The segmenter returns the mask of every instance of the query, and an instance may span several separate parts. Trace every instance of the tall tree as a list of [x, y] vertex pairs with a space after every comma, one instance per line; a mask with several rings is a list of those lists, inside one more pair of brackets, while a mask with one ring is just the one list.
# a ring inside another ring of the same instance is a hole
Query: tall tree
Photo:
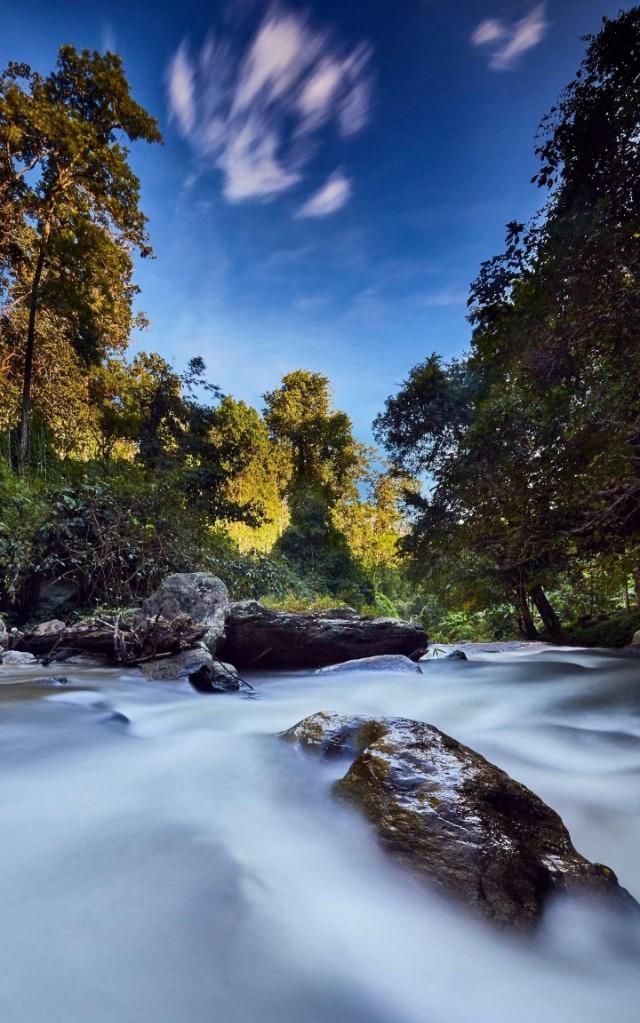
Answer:
[[19, 464], [24, 465], [28, 454], [33, 368], [38, 332], [38, 312], [44, 305], [60, 314], [69, 324], [70, 338], [87, 353], [113, 344], [114, 334], [127, 336], [131, 321], [132, 283], [132, 251], [149, 256], [145, 218], [139, 207], [140, 185], [130, 166], [125, 140], [162, 141], [156, 122], [132, 97], [120, 57], [111, 53], [101, 54], [64, 45], [60, 50], [55, 70], [45, 78], [25, 65], [11, 64], [0, 76], [0, 217], [12, 229], [13, 244], [0, 247], [0, 282], [14, 304], [23, 302], [28, 309], [25, 343], [18, 450]]

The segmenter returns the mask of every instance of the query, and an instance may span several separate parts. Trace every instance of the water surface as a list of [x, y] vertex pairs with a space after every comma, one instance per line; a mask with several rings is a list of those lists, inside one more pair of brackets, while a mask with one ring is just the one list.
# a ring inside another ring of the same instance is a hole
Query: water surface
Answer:
[[276, 734], [315, 710], [377, 715], [402, 715], [430, 722], [478, 750], [536, 791], [562, 815], [580, 852], [613, 867], [624, 884], [640, 899], [640, 658], [604, 652], [529, 648], [526, 652], [474, 652], [469, 663], [438, 660], [424, 664], [424, 675], [286, 675], [255, 678], [259, 698], [198, 695], [185, 684], [154, 683], [104, 670], [75, 669], [74, 690], [29, 688], [23, 680], [42, 676], [42, 669], [5, 671], [0, 680], [22, 683], [0, 691], [0, 745], [2, 947], [0, 954], [0, 1018], [8, 1023], [485, 1023], [637, 1023], [640, 998], [640, 944], [620, 921], [575, 904], [559, 905], [532, 944], [499, 936], [422, 888], [382, 855], [369, 828], [350, 810], [335, 804], [330, 796], [331, 770], [279, 741]]

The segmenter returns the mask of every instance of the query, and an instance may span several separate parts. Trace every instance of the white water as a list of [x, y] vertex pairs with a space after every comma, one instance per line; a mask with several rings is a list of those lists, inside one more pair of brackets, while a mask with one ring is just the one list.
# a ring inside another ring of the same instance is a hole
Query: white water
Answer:
[[[558, 906], [534, 943], [516, 942], [473, 922], [417, 885], [379, 852], [372, 834], [356, 815], [330, 800], [330, 771], [277, 739], [276, 733], [317, 709], [379, 715], [401, 715], [429, 721], [477, 749], [531, 787], [561, 813], [580, 852], [613, 866], [624, 885], [640, 898], [640, 657], [548, 650], [526, 654], [477, 654], [471, 662], [428, 662], [420, 675], [279, 676], [258, 681], [259, 699], [198, 695], [182, 685], [150, 683], [104, 671], [82, 671], [76, 682], [101, 688], [99, 695], [55, 690], [45, 698], [0, 706], [0, 1020], [10, 1023], [430, 1023], [637, 1023], [640, 997], [640, 940], [628, 925], [578, 906]], [[130, 726], [110, 720], [101, 700], [129, 717]]]

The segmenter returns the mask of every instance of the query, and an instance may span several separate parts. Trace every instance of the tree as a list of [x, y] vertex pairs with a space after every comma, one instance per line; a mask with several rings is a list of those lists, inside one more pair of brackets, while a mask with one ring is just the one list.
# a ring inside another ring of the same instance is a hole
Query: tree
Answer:
[[10, 64], [0, 76], [0, 217], [11, 229], [12, 244], [0, 248], [0, 282], [13, 306], [24, 303], [28, 309], [24, 358], [18, 453], [19, 463], [24, 466], [28, 454], [32, 380], [40, 308], [50, 308], [66, 321], [72, 341], [87, 356], [127, 338], [131, 322], [131, 305], [133, 296], [131, 251], [149, 255], [145, 218], [139, 207], [139, 182], [130, 167], [124, 140], [162, 141], [156, 122], [131, 96], [120, 57], [111, 53], [103, 54], [62, 46], [55, 70], [45, 78], [24, 65]]
[[346, 414], [332, 409], [328, 378], [320, 374], [299, 370], [285, 376], [279, 389], [265, 395], [265, 420], [273, 441], [285, 451], [291, 467], [286, 493], [291, 520], [276, 547], [316, 589], [357, 602], [369, 602], [373, 592], [365, 573], [355, 560], [346, 537], [335, 521], [334, 514], [338, 502], [354, 495], [357, 482], [367, 467], [366, 451], [353, 437], [351, 422]]
[[279, 389], [265, 395], [265, 420], [274, 440], [288, 449], [292, 465], [289, 492], [312, 488], [321, 491], [329, 504], [333, 504], [350, 486], [363, 465], [363, 451], [353, 437], [351, 421], [344, 412], [332, 410], [328, 378], [318, 373], [299, 370], [285, 376]]

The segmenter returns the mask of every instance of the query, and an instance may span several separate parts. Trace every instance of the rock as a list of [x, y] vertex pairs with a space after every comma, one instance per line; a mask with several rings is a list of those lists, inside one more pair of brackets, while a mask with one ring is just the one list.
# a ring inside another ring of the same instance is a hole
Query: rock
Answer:
[[423, 627], [389, 618], [369, 619], [350, 615], [346, 617], [327, 617], [326, 613], [295, 613], [274, 611], [255, 601], [248, 600], [232, 604], [227, 618], [226, 637], [219, 654], [239, 668], [292, 669], [315, 668], [359, 658], [383, 654], [409, 654], [427, 642]]
[[500, 926], [526, 930], [537, 922], [552, 894], [566, 892], [607, 899], [622, 906], [640, 908], [608, 867], [590, 862], [576, 851], [561, 818], [536, 795], [474, 751], [430, 725], [405, 719], [371, 719], [319, 713], [303, 720], [283, 735], [287, 740], [327, 755], [351, 751], [356, 758], [344, 777], [333, 786], [336, 795], [363, 812], [376, 830], [383, 847], [417, 876], [451, 893], [474, 911]]
[[464, 651], [456, 649], [447, 654], [443, 659], [446, 660], [455, 660], [466, 661], [468, 660], [467, 656]]
[[54, 687], [65, 686], [69, 684], [69, 679], [65, 676], [51, 676], [49, 677], [45, 677], [37, 680], [39, 684]]
[[147, 679], [161, 681], [177, 680], [187, 678], [203, 666], [213, 664], [214, 660], [211, 654], [203, 645], [195, 648], [183, 651], [177, 654], [143, 662], [138, 666]]
[[55, 657], [53, 661], [58, 661], [63, 660], [66, 664], [90, 668], [101, 667], [105, 667], [107, 662], [104, 658], [96, 657], [84, 654], [72, 654], [63, 658]]
[[64, 631], [66, 627], [64, 622], [58, 619], [55, 619], [41, 623], [32, 630], [32, 634], [36, 636], [54, 636]]
[[38, 594], [35, 605], [35, 617], [45, 620], [54, 618], [57, 614], [74, 608], [77, 604], [78, 592], [75, 584], [68, 581], [54, 581], [44, 580], [39, 585]]
[[2, 653], [2, 664], [5, 666], [21, 666], [32, 665], [38, 662], [33, 654], [26, 652], [14, 650], [9, 650]]
[[637, 630], [634, 634], [630, 645], [640, 647], [640, 630]]
[[189, 680], [194, 689], [202, 693], [217, 693], [235, 691], [240, 689], [241, 681], [237, 670], [233, 665], [214, 659], [211, 664], [203, 664], [193, 673], [189, 675]]
[[344, 662], [323, 667], [317, 670], [316, 674], [352, 672], [360, 671], [398, 673], [422, 673], [420, 666], [405, 655], [389, 654], [387, 655], [377, 655], [355, 659]]
[[170, 621], [180, 614], [188, 615], [195, 624], [207, 626], [204, 642], [213, 653], [225, 635], [225, 620], [229, 606], [228, 592], [224, 583], [215, 575], [205, 572], [196, 573], [181, 573], [168, 576], [156, 592], [143, 603], [143, 613], [150, 618], [160, 615]]
[[118, 730], [123, 730], [129, 727], [130, 720], [124, 713], [117, 711], [112, 711], [105, 715], [101, 720], [104, 723], [112, 726], [116, 726]]

